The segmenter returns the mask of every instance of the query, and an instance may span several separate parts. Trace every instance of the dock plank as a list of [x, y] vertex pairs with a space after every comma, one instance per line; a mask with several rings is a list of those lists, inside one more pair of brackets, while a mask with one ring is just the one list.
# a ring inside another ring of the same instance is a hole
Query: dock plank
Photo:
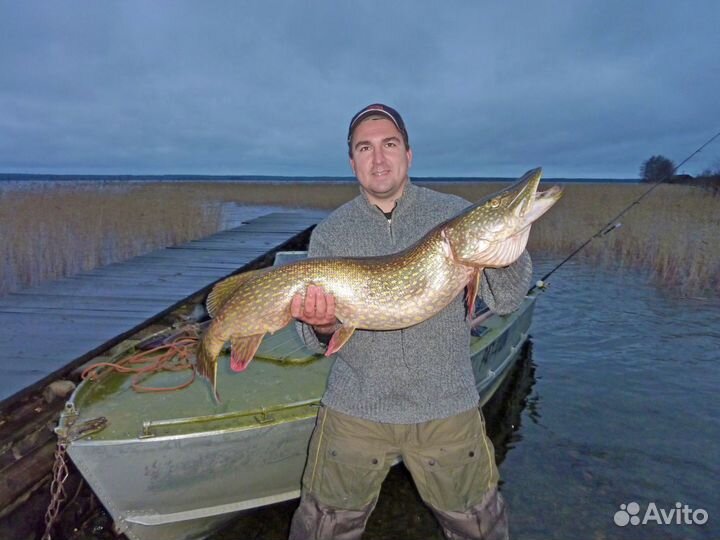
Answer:
[[324, 217], [322, 213], [306, 214], [294, 212], [268, 214], [205, 238], [148, 253], [123, 262], [112, 264], [22, 290], [0, 297], [0, 386], [0, 402], [16, 397], [47, 382], [53, 378], [69, 371], [195, 296], [206, 291], [215, 282], [240, 271], [250, 263], [260, 260], [292, 239], [305, 233]]

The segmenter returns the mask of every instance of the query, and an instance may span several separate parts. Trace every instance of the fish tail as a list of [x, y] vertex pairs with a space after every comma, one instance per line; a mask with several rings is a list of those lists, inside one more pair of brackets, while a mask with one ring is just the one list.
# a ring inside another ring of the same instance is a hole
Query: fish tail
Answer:
[[212, 389], [213, 395], [217, 403], [221, 402], [217, 389], [217, 370], [218, 366], [217, 359], [221, 345], [215, 353], [214, 348], [207, 337], [200, 340], [196, 353], [195, 370], [197, 374], [210, 382]]

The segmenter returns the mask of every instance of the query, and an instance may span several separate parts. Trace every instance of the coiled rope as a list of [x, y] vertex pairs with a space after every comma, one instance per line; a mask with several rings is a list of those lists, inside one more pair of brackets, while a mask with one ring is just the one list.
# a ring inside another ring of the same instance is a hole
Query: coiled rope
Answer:
[[[120, 373], [132, 373], [131, 386], [136, 392], [143, 393], [176, 391], [187, 387], [196, 379], [191, 359], [198, 342], [200, 330], [198, 325], [187, 325], [175, 337], [161, 344], [123, 358], [115, 362], [100, 362], [89, 365], [82, 373], [81, 379], [97, 380], [108, 370]], [[190, 370], [191, 374], [189, 379], [181, 384], [169, 387], [162, 387], [146, 386], [141, 383], [151, 375], [162, 372], [178, 372]]]

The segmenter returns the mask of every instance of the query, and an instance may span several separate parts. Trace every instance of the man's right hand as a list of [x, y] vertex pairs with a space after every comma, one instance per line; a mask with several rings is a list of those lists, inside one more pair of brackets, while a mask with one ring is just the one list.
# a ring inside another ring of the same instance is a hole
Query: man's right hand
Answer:
[[325, 292], [321, 287], [313, 285], [309, 285], [306, 291], [304, 299], [302, 294], [296, 294], [291, 303], [291, 314], [294, 318], [312, 326], [318, 334], [332, 334], [337, 328], [338, 321], [335, 315], [335, 299], [333, 295]]

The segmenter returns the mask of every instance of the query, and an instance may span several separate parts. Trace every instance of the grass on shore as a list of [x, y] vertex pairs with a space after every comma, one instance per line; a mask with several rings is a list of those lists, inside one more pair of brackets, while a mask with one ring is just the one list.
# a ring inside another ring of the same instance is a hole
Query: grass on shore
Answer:
[[122, 260], [160, 248], [188, 241], [217, 231], [220, 221], [220, 205], [208, 204], [203, 194], [192, 190], [179, 191], [167, 184], [123, 186], [106, 184], [99, 186], [46, 186], [30, 190], [0, 190], [0, 295], [33, 285], [49, 279], [54, 279]]
[[[714, 196], [706, 190], [680, 185], [661, 185], [619, 219], [621, 226], [608, 234], [594, 239], [578, 254], [578, 258], [610, 268], [619, 269], [627, 268], [643, 272], [656, 284], [674, 290], [678, 295], [720, 294], [720, 244], [716, 241], [720, 227], [720, 196]], [[543, 252], [566, 257], [610, 222], [609, 221], [649, 189], [650, 185], [612, 185], [611, 184], [566, 184], [563, 199], [533, 226], [528, 247], [531, 252]], [[461, 186], [453, 192], [476, 201], [488, 191], [473, 193], [472, 188]]]
[[[0, 253], [4, 256], [0, 269], [0, 294], [40, 282], [128, 258], [151, 250], [201, 237], [217, 231], [221, 225], [221, 205], [225, 203], [252, 204], [332, 209], [358, 194], [356, 185], [183, 182], [127, 185], [107, 183], [102, 186], [45, 188], [37, 190], [0, 192]], [[720, 226], [720, 198], [702, 190], [680, 185], [662, 185], [622, 218], [623, 227], [593, 242], [579, 255], [584, 259], [614, 268], [633, 268], [646, 272], [656, 282], [684, 294], [720, 294], [720, 247], [715, 239]], [[569, 184], [561, 201], [532, 228], [529, 249], [563, 256], [569, 254], [648, 188], [644, 185]], [[476, 200], [499, 189], [501, 184], [426, 184], [436, 189]]]
[[[720, 246], [716, 240], [720, 225], [720, 197], [709, 195], [707, 191], [681, 185], [661, 185], [651, 194], [619, 219], [621, 226], [606, 235], [595, 238], [582, 252], [581, 258], [606, 267], [620, 269], [627, 268], [645, 272], [655, 284], [675, 291], [678, 295], [720, 294]], [[566, 256], [603, 227], [629, 204], [648, 189], [647, 185], [626, 187], [619, 191], [599, 185], [583, 186], [567, 186], [561, 212], [550, 213], [539, 221], [530, 247]]]

